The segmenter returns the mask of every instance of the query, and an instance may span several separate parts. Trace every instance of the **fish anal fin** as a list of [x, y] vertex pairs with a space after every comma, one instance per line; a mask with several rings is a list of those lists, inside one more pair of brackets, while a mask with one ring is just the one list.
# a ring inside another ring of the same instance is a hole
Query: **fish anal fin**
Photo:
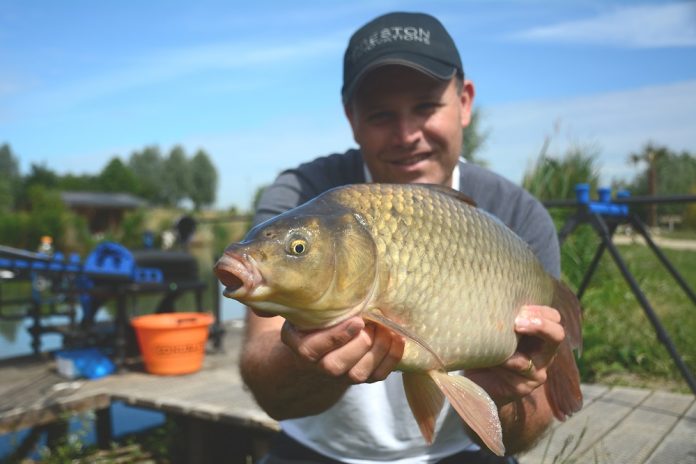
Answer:
[[461, 375], [451, 375], [441, 371], [429, 371], [428, 373], [463, 420], [490, 450], [497, 455], [504, 456], [505, 450], [502, 435], [502, 429], [496, 405], [487, 393], [479, 386], [471, 380]]
[[549, 365], [547, 380], [544, 386], [547, 399], [554, 415], [558, 420], [563, 421], [569, 416], [581, 409], [583, 404], [583, 399], [580, 387], [579, 372], [572, 351], [568, 342], [565, 341], [559, 346], [555, 360]]
[[577, 349], [579, 353], [582, 348], [582, 327], [580, 303], [574, 293], [560, 281], [555, 281], [553, 301], [551, 306], [558, 310], [561, 315], [561, 323], [567, 336], [559, 347], [555, 358], [548, 368], [548, 378], [544, 388], [550, 406], [555, 417], [562, 421], [582, 408], [583, 401], [580, 386], [580, 376], [572, 349]]
[[571, 349], [577, 349], [580, 353], [582, 349], [582, 313], [580, 303], [573, 291], [560, 281], [556, 280], [554, 283], [554, 292], [551, 306], [559, 311], [561, 315], [561, 322], [566, 333], [566, 339], [569, 341]]
[[436, 421], [444, 403], [444, 395], [432, 378], [424, 373], [405, 372], [402, 377], [404, 389], [408, 403], [416, 421], [424, 438], [429, 445], [433, 442], [435, 434], [435, 429]]
[[401, 325], [385, 316], [378, 310], [370, 310], [363, 313], [363, 319], [379, 324], [412, 341], [430, 353], [440, 369], [445, 370], [445, 365], [443, 361], [435, 351], [431, 348], [427, 342], [417, 335]]

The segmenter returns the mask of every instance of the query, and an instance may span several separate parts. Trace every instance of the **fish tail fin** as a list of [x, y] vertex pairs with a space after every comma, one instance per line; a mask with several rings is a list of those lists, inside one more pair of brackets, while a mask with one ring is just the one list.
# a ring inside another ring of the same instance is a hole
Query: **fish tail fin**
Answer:
[[429, 445], [433, 442], [435, 434], [435, 426], [438, 415], [441, 410], [444, 403], [444, 395], [433, 380], [426, 374], [421, 373], [405, 372], [402, 377], [405, 392], [408, 403], [424, 438]]
[[548, 379], [545, 385], [545, 392], [554, 416], [562, 421], [582, 408], [583, 400], [580, 385], [580, 376], [573, 353], [574, 348], [580, 353], [582, 348], [581, 308], [579, 301], [573, 292], [560, 281], [556, 281], [552, 306], [560, 312], [562, 324], [566, 333], [566, 338], [559, 347], [556, 358], [548, 368]]
[[450, 375], [442, 371], [429, 371], [428, 374], [444, 394], [462, 419], [490, 450], [499, 456], [503, 456], [505, 452], [502, 435], [502, 429], [496, 405], [487, 393], [479, 386], [471, 380], [461, 375]]

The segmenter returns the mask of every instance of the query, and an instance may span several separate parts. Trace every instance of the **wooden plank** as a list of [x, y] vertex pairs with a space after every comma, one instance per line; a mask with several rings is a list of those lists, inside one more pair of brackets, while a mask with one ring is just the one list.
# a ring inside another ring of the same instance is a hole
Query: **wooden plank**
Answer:
[[646, 461], [646, 464], [661, 464], [665, 463], [676, 464], [696, 464], [696, 401], [692, 401], [691, 407], [668, 434], [652, 454]]
[[651, 394], [645, 401], [640, 404], [616, 427], [602, 440], [603, 446], [595, 447], [580, 456], [580, 461], [593, 462], [643, 463], [659, 443], [668, 433], [693, 402], [693, 398], [689, 396], [657, 391]]
[[605, 385], [595, 384], [582, 384], [581, 389], [583, 396], [583, 407], [587, 407], [598, 398], [606, 394], [611, 388]]
[[105, 408], [110, 406], [111, 401], [108, 395], [96, 395], [85, 398], [79, 398], [71, 400], [50, 403], [44, 406], [20, 407], [4, 412], [0, 418], [0, 434], [10, 433], [11, 432], [40, 425], [48, 424], [69, 415]]
[[555, 426], [546, 438], [541, 441], [535, 448], [520, 456], [520, 464], [542, 464], [546, 462], [553, 462], [555, 458], [559, 458], [561, 462], [577, 456], [598, 446], [602, 446], [601, 441], [604, 436], [618, 424], [637, 406], [649, 395], [650, 391], [623, 387], [615, 387], [598, 397], [587, 406], [563, 423]]

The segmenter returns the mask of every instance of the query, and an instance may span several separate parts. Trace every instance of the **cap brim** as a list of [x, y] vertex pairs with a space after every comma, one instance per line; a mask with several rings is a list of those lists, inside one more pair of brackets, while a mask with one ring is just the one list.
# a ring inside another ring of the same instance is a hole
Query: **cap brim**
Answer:
[[348, 101], [367, 74], [377, 68], [388, 65], [398, 65], [411, 68], [438, 80], [450, 80], [457, 72], [457, 67], [453, 65], [421, 55], [417, 54], [403, 52], [401, 53], [392, 53], [378, 58], [362, 69], [355, 75], [348, 86], [342, 89], [342, 96], [344, 101]]

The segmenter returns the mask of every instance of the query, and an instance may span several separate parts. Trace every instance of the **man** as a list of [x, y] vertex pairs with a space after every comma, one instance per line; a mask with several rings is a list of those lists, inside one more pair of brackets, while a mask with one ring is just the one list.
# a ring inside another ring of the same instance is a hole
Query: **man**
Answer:
[[[424, 14], [392, 13], [373, 20], [354, 33], [345, 52], [343, 98], [346, 115], [360, 149], [320, 158], [283, 173], [262, 195], [255, 218], [255, 224], [300, 204], [333, 187], [358, 182], [435, 183], [459, 189], [502, 220], [529, 243], [548, 271], [557, 277], [560, 273], [559, 252], [554, 226], [544, 208], [522, 189], [490, 172], [460, 160], [463, 128], [469, 125], [474, 94], [474, 84], [465, 79], [459, 54], [449, 34], [435, 18]], [[467, 434], [462, 421], [448, 405], [438, 420], [436, 439], [430, 447], [425, 443], [407, 405], [399, 373], [393, 371], [404, 351], [403, 338], [354, 316], [332, 328], [303, 333], [282, 319], [248, 311], [245, 342], [240, 365], [243, 378], [266, 413], [281, 421], [283, 431], [264, 463], [346, 462], [351, 463], [392, 462], [408, 463], [515, 462], [504, 458], [495, 458], [482, 451]], [[516, 330], [527, 341], [502, 366], [465, 372], [491, 395], [499, 408], [505, 445], [510, 454], [531, 447], [553, 419], [542, 387], [548, 367], [565, 335], [557, 311], [547, 307], [523, 307], [516, 321]]]

